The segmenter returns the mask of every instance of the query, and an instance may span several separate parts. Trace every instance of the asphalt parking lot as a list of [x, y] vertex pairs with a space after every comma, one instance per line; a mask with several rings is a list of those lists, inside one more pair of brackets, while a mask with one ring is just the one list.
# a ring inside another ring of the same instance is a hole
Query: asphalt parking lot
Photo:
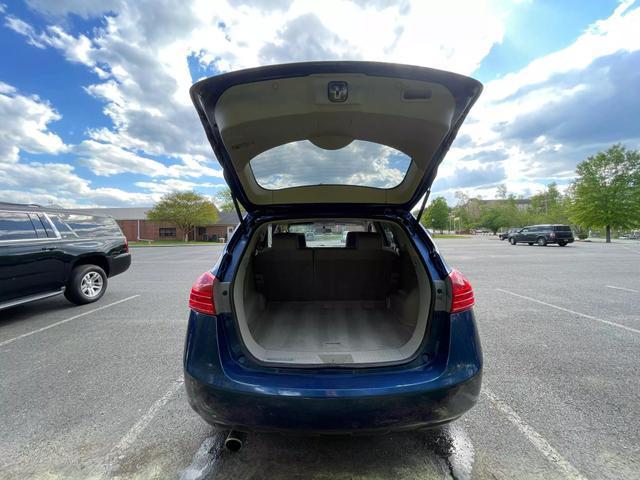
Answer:
[[579, 243], [564, 247], [511, 246], [492, 237], [472, 239], [442, 239], [437, 242], [448, 263], [466, 273], [476, 290], [476, 310], [485, 358], [483, 392], [479, 404], [461, 420], [442, 430], [371, 437], [339, 438], [298, 438], [251, 434], [242, 450], [235, 454], [222, 450], [223, 438], [191, 411], [183, 391], [181, 365], [189, 289], [195, 277], [214, 263], [221, 250], [220, 246], [133, 248], [133, 266], [128, 272], [111, 280], [107, 294], [96, 304], [76, 308], [60, 297], [0, 312], [0, 478], [257, 478], [464, 478], [501, 479], [505, 478], [630, 479], [640, 477], [640, 243]]

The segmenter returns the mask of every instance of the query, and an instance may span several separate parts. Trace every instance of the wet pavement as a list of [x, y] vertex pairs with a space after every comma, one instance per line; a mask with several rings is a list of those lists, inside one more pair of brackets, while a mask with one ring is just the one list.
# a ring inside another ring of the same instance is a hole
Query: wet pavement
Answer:
[[135, 248], [132, 269], [111, 281], [108, 292], [99, 304], [73, 308], [61, 297], [0, 312], [0, 478], [154, 478], [209, 479], [458, 478], [503, 479], [508, 478], [631, 479], [640, 477], [640, 420], [637, 415], [640, 387], [637, 375], [640, 353], [640, 243], [600, 244], [575, 244], [565, 248], [516, 246], [488, 237], [437, 241], [448, 263], [466, 273], [476, 290], [476, 309], [485, 358], [483, 393], [477, 406], [456, 423], [439, 430], [364, 437], [295, 437], [261, 434], [248, 434], [244, 447], [236, 454], [223, 449], [225, 433], [215, 431], [189, 409], [181, 380], [181, 358], [187, 315], [186, 300], [192, 280], [216, 260], [220, 247]]

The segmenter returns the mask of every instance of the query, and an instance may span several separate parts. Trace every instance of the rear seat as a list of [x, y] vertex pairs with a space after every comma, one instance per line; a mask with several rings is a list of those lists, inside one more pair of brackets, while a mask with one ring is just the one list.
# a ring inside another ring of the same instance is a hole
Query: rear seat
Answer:
[[304, 234], [288, 233], [275, 233], [272, 238], [272, 247], [258, 254], [254, 260], [254, 271], [256, 278], [256, 288], [265, 295], [268, 300], [312, 300], [311, 296], [313, 289], [313, 250], [305, 248], [306, 244]]
[[398, 257], [393, 251], [383, 249], [383, 241], [380, 233], [370, 232], [348, 232], [346, 242], [347, 248], [331, 249], [320, 248], [315, 249], [314, 264], [315, 277], [314, 285], [321, 299], [338, 300], [382, 300], [393, 290], [392, 278], [397, 270]]
[[291, 233], [273, 234], [272, 247], [258, 254], [255, 259], [256, 285], [259, 291], [263, 292], [268, 300], [288, 300], [292, 301], [317, 300], [381, 300], [391, 293], [397, 282], [398, 258], [394, 252], [384, 249], [381, 233], [365, 232], [348, 232], [346, 242], [348, 248], [321, 248], [311, 249], [305, 248], [304, 235]]

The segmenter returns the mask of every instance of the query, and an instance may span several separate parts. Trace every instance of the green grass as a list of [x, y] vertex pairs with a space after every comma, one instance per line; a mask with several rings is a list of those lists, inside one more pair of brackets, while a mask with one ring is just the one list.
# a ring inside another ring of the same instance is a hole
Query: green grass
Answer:
[[135, 247], [170, 246], [198, 246], [207, 245], [211, 246], [224, 244], [217, 242], [192, 241], [186, 242], [182, 241], [170, 240], [159, 240], [157, 241], [148, 242], [142, 241], [133, 241], [129, 242], [129, 246]]
[[456, 239], [468, 238], [471, 236], [467, 235], [445, 234], [434, 234], [436, 233], [432, 234], [432, 238], [437, 238]]

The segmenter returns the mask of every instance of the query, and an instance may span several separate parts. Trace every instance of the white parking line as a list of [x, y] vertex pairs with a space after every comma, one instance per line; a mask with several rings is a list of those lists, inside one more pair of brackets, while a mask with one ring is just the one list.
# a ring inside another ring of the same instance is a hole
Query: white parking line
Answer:
[[555, 305], [509, 291], [497, 288], [496, 290], [505, 293], [537, 303], [578, 316], [596, 321], [612, 326], [626, 330], [635, 333], [640, 334], [640, 330], [636, 329], [620, 324], [578, 312]]
[[516, 411], [507, 404], [498, 398], [489, 390], [483, 387], [482, 392], [489, 400], [493, 406], [506, 416], [509, 421], [532, 443], [536, 449], [562, 472], [565, 478], [573, 480], [586, 480], [585, 476], [559, 453], [547, 440], [521, 418]]
[[93, 476], [100, 478], [107, 476], [113, 465], [123, 458], [125, 452], [130, 446], [134, 444], [138, 437], [148, 426], [161, 409], [167, 404], [172, 397], [182, 386], [184, 382], [184, 378], [179, 378], [173, 382], [171, 386], [159, 399], [155, 401], [147, 411], [129, 430], [108, 453], [104, 460], [93, 472]]
[[607, 288], [615, 289], [624, 291], [636, 293], [640, 293], [638, 290], [631, 289], [623, 287], [614, 286], [610, 285], [606, 285]]
[[18, 336], [4, 341], [0, 343], [0, 347], [2, 347], [18, 340], [32, 335], [49, 329], [90, 314], [119, 304], [140, 296], [141, 295], [137, 294], [111, 303], [76, 315], [66, 319], [62, 320], [41, 328]]

